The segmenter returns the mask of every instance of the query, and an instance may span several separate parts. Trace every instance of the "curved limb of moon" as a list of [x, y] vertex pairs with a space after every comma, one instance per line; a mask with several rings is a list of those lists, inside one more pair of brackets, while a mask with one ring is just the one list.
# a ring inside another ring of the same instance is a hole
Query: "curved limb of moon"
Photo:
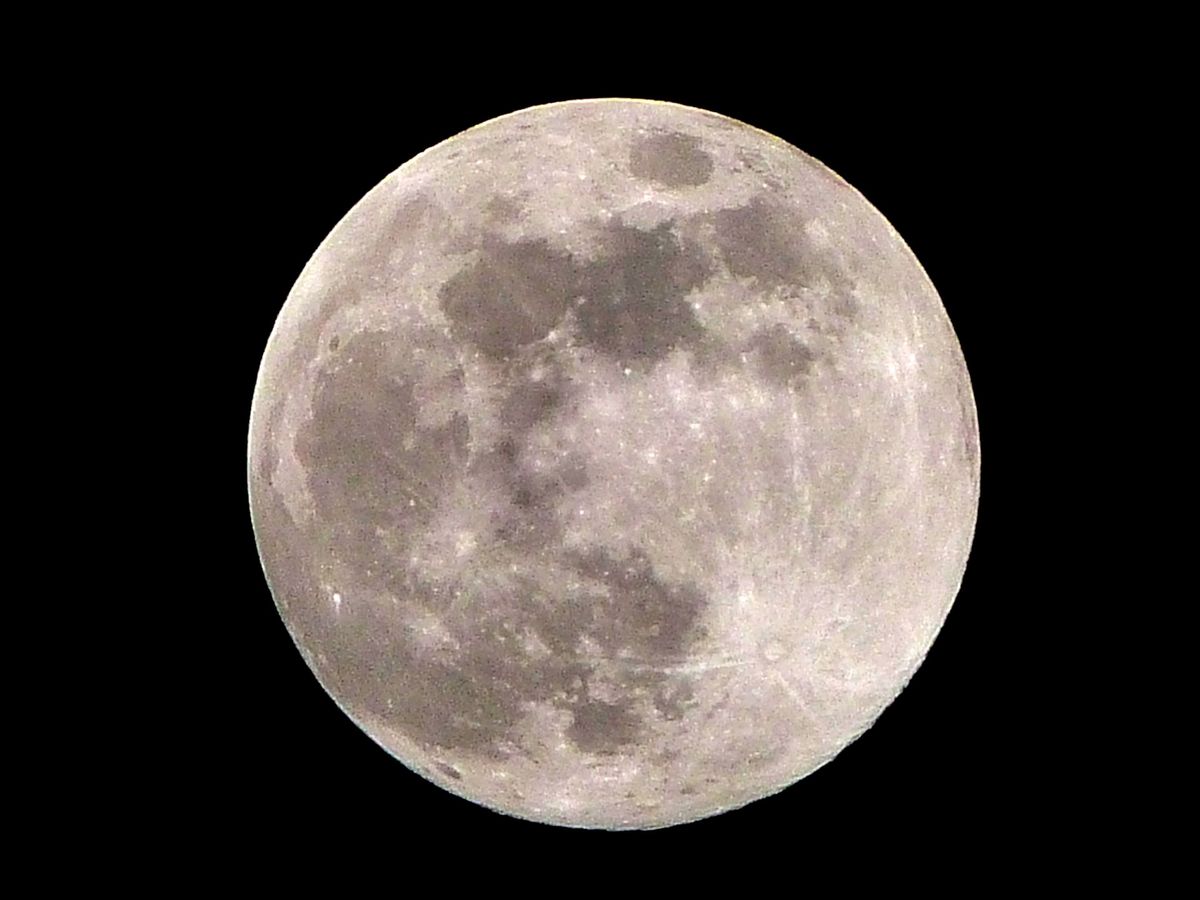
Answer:
[[748, 126], [702, 110], [638, 101], [598, 101], [541, 106], [484, 124], [423, 153], [372, 189], [323, 242], [288, 297], [264, 354], [250, 419], [250, 505], [263, 566], [284, 622], [325, 689], [368, 734], [409, 766], [445, 788], [502, 812], [566, 826], [654, 828], [711, 815], [784, 788], [816, 769], [866, 729], [903, 687], [930, 647], [958, 591], [973, 534], [979, 478], [977, 423], [965, 362], [935, 289], [892, 227], [851, 187], [809, 156]]

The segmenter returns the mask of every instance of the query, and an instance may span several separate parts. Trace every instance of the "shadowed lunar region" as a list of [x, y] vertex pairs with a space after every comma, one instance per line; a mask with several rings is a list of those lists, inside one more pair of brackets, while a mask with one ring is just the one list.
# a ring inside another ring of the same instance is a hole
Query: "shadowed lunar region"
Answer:
[[598, 828], [655, 828], [709, 816], [779, 791], [827, 762], [874, 721], [922, 662], [960, 588], [978, 503], [979, 455], [974, 401], [959, 344], [932, 284], [894, 230], [853, 188], [803, 152], [746, 124], [673, 104], [614, 100], [549, 104], [487, 122], [426, 151], [386, 178], [354, 207], [317, 250], [282, 307], [261, 364], [250, 421], [249, 486], [253, 524], [265, 573], [284, 623], [321, 684], [360, 728], [405, 764], [450, 791], [498, 811], [547, 823]]

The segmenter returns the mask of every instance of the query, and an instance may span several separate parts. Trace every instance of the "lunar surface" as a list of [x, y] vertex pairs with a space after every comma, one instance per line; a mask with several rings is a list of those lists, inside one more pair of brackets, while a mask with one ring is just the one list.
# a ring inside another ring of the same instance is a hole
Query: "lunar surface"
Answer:
[[805, 153], [752, 127], [716, 114], [669, 104], [618, 100], [551, 104], [492, 120], [428, 150], [387, 177], [347, 214], [315, 253], [283, 306], [263, 357], [250, 417], [250, 508], [263, 566], [282, 619], [322, 686], [368, 735], [408, 766], [443, 788], [500, 812], [549, 823], [596, 828], [654, 828], [709, 816], [781, 790], [821, 766], [866, 729], [907, 683], [931, 646], [962, 582], [978, 506], [979, 452], [973, 395], [957, 339], [935, 289], [902, 239], [858, 192]]

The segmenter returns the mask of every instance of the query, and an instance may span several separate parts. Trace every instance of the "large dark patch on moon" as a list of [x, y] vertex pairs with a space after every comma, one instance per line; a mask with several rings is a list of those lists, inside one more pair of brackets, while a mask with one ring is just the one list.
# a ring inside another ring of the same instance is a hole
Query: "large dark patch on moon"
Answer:
[[496, 809], [544, 821], [603, 827], [652, 827], [711, 814], [775, 791], [813, 770], [862, 730], [897, 693], [932, 641], [959, 584], [973, 526], [979, 469], [973, 400], [953, 333], [923, 272], [876, 212], [810, 158], [707, 112], [632, 102], [568, 104], [529, 111], [468, 132], [399, 170], [348, 214], [296, 284], [265, 353], [251, 421], [250, 494], [259, 551], [283, 619], [324, 687], [371, 736], [430, 779]]
[[698, 247], [686, 246], [668, 223], [649, 231], [617, 224], [608, 227], [593, 225], [600, 233], [603, 250], [585, 264], [562, 252], [554, 252], [545, 241], [500, 242], [481, 235], [477, 260], [448, 281], [440, 292], [440, 303], [458, 339], [468, 341], [493, 360], [509, 360], [521, 349], [545, 337], [571, 309], [577, 320], [581, 340], [625, 364], [646, 368], [677, 347], [698, 343], [703, 331], [684, 297], [712, 273]]
[[629, 170], [635, 177], [652, 181], [671, 187], [697, 186], [708, 182], [714, 170], [712, 158], [701, 149], [699, 140], [695, 136], [679, 133], [658, 133], [635, 140], [630, 153]]
[[[409, 344], [379, 332], [363, 332], [330, 348], [339, 355], [318, 377], [310, 421], [295, 442], [309, 485], [322, 527], [319, 550], [356, 572], [356, 588], [401, 597], [441, 616], [468, 590], [474, 609], [469, 617], [446, 619], [451, 634], [442, 652], [422, 653], [407, 628], [373, 605], [352, 602], [350, 590], [321, 642], [335, 651], [328, 673], [349, 706], [396, 722], [416, 743], [435, 751], [474, 751], [502, 758], [519, 750], [511, 734], [528, 704], [541, 702], [570, 714], [565, 734], [580, 750], [604, 755], [632, 742], [642, 730], [641, 714], [630, 700], [610, 701], [590, 695], [597, 660], [612, 660], [624, 651], [635, 662], [612, 687], [649, 690], [660, 707], [686, 692], [686, 684], [655, 667], [680, 661], [707, 598], [692, 585], [665, 583], [639, 547], [623, 558], [601, 548], [576, 555], [559, 551], [554, 501], [590, 482], [585, 461], [568, 453], [549, 470], [532, 471], [522, 460], [527, 433], [556, 414], [571, 395], [571, 386], [554, 356], [535, 346], [559, 322], [576, 297], [616, 311], [580, 317], [580, 339], [623, 363], [646, 365], [700, 333], [693, 319], [669, 316], [695, 278], [664, 228], [639, 241], [624, 229], [611, 235], [615, 256], [581, 267], [537, 244], [490, 244], [480, 260], [446, 285], [441, 298], [456, 339], [479, 350], [505, 374], [495, 400], [505, 433], [493, 446], [472, 445], [469, 419], [457, 411], [439, 428], [420, 427]], [[432, 583], [404, 563], [410, 537], [429, 525], [447, 499], [449, 484], [458, 477], [477, 477], [499, 489], [478, 549], [485, 583], [468, 586], [456, 578]], [[528, 572], [515, 577], [498, 561], [514, 550], [570, 574], [572, 587], [550, 588]], [[460, 368], [440, 377], [438, 389], [454, 394], [464, 387]], [[513, 651], [522, 635], [551, 651], [535, 657]], [[346, 633], [368, 635], [365, 648], [343, 648]], [[581, 654], [585, 639], [595, 649]]]

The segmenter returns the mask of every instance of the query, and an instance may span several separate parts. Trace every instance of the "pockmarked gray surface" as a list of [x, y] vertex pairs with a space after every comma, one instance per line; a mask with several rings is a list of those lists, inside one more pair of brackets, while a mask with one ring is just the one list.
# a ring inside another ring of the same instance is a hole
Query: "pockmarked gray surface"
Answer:
[[405, 764], [448, 790], [499, 811], [548, 823], [601, 828], [653, 828], [709, 816], [781, 790], [816, 769], [867, 728], [907, 682], [928, 651], [959, 589], [972, 539], [978, 499], [979, 453], [974, 401], [960, 348], [935, 289], [897, 233], [854, 189], [805, 153], [747, 125], [707, 112], [668, 104], [618, 100], [550, 104], [492, 120], [436, 146], [389, 175], [340, 221], [301, 274], [279, 316], [262, 361], [250, 422], [249, 483], [252, 519], [265, 572], [284, 623], [324, 688], [363, 730]]

